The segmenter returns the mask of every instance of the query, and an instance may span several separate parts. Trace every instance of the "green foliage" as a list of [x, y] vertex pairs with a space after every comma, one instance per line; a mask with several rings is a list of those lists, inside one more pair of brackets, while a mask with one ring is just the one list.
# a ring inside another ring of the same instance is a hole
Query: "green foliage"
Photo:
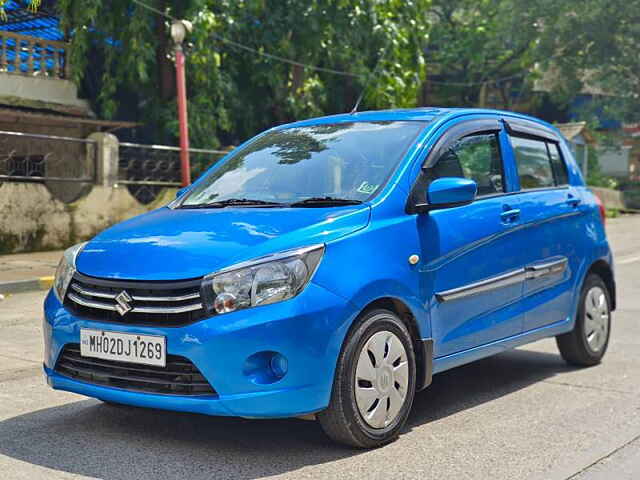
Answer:
[[[274, 124], [317, 115], [348, 111], [366, 85], [363, 108], [407, 107], [415, 105], [419, 86], [424, 76], [422, 47], [426, 36], [427, 23], [418, 20], [431, 4], [429, 0], [393, 0], [372, 2], [368, 0], [189, 0], [144, 0], [156, 9], [193, 22], [193, 32], [187, 39], [192, 45], [187, 51], [188, 106], [192, 144], [199, 147], [216, 147], [221, 144], [236, 143]], [[97, 114], [108, 118], [113, 116], [135, 118], [155, 127], [149, 135], [156, 141], [175, 141], [177, 130], [173, 65], [166, 57], [172, 53], [167, 20], [128, 0], [58, 0], [63, 29], [75, 32], [71, 37], [74, 78], [80, 84], [97, 83], [95, 96], [88, 92]], [[337, 75], [280, 62], [230, 45], [221, 38], [240, 43], [261, 52], [275, 54], [306, 64], [348, 72], [354, 75]], [[378, 60], [386, 50], [385, 55], [374, 74]]]
[[555, 76], [560, 80], [554, 85], [557, 98], [571, 99], [580, 91], [595, 94], [595, 99], [583, 113], [585, 118], [598, 114], [605, 117], [634, 122], [640, 121], [640, 46], [640, 0], [567, 0], [558, 3], [562, 5], [562, 12], [546, 25], [540, 39], [541, 58], [546, 59], [541, 66], [555, 69]]
[[611, 208], [607, 208], [606, 211], [606, 217], [609, 218], [616, 218], [620, 216], [621, 215], [621, 211], [619, 209]]
[[[434, 0], [428, 17], [431, 24], [427, 56], [429, 67], [445, 85], [435, 83], [428, 85], [430, 95], [434, 94], [448, 105], [470, 106], [475, 105], [484, 106], [488, 103], [498, 104], [503, 108], [514, 108], [519, 98], [512, 95], [512, 90], [521, 90], [530, 84], [532, 79], [529, 73], [538, 59], [536, 46], [540, 32], [540, 18], [548, 13], [540, 7], [545, 0]], [[489, 89], [496, 98], [489, 99]]]
[[[591, 119], [604, 113], [613, 118], [640, 119], [640, 0], [373, 0], [143, 0], [157, 10], [193, 21], [194, 31], [188, 36], [187, 63], [190, 133], [193, 146], [206, 147], [235, 144], [272, 125], [306, 117], [349, 111], [364, 88], [363, 109], [416, 106], [438, 103], [448, 106], [495, 106], [507, 109], [532, 110], [532, 83], [547, 68], [559, 79], [553, 85], [555, 102], [568, 104], [588, 79], [610, 95], [599, 96], [582, 115]], [[129, 0], [57, 0], [63, 29], [71, 34], [73, 76], [99, 116], [140, 121], [147, 126], [141, 130], [148, 141], [176, 142], [177, 126], [171, 41], [168, 34], [169, 20]], [[250, 51], [281, 56], [308, 65], [347, 72], [351, 75], [338, 75], [278, 61]]]

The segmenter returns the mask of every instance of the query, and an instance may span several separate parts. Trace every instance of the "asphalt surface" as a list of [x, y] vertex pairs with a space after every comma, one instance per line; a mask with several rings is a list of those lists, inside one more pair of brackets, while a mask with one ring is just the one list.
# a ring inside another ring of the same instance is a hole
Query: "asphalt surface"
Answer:
[[640, 294], [640, 216], [609, 220], [608, 232], [618, 263], [619, 307], [615, 313], [609, 350], [602, 365], [585, 369], [570, 368], [559, 357], [553, 338], [437, 375], [432, 385], [417, 396], [407, 429], [397, 442], [378, 450], [361, 451], [342, 448], [325, 439], [317, 423], [299, 420], [267, 421], [221, 418], [139, 409], [116, 408], [74, 394], [50, 390], [43, 381], [41, 370], [42, 346], [40, 325], [43, 292], [17, 294], [0, 301], [0, 479], [54, 479], [99, 478], [110, 480], [176, 479], [338, 478], [503, 479], [640, 479]]

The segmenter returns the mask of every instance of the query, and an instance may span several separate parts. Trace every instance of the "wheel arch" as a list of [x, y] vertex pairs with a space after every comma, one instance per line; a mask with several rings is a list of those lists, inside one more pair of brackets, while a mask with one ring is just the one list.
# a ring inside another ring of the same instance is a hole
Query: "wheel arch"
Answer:
[[586, 279], [588, 275], [592, 273], [596, 274], [602, 279], [606, 286], [611, 300], [611, 311], [615, 310], [616, 306], [616, 285], [612, 267], [608, 262], [602, 259], [599, 259], [592, 264], [587, 271], [585, 278]]
[[[371, 301], [361, 309], [358, 318], [366, 312], [377, 309], [386, 309], [396, 314], [405, 325], [411, 336], [416, 357], [416, 391], [424, 389], [431, 383], [433, 366], [433, 339], [423, 339], [421, 333], [419, 325], [415, 316], [407, 304], [400, 299], [393, 297], [382, 297]], [[351, 328], [349, 332], [345, 340], [351, 332]]]

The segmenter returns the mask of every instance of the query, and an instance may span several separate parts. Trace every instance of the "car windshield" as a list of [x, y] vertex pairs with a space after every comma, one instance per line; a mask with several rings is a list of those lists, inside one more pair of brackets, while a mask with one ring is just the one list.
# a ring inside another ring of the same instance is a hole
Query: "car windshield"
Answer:
[[186, 197], [180, 206], [184, 208], [242, 205], [263, 207], [298, 204], [302, 206], [314, 205], [359, 203], [375, 195], [394, 171], [400, 160], [426, 123], [413, 121], [387, 121], [383, 122], [360, 122], [318, 125], [275, 130], [257, 138], [207, 175]]

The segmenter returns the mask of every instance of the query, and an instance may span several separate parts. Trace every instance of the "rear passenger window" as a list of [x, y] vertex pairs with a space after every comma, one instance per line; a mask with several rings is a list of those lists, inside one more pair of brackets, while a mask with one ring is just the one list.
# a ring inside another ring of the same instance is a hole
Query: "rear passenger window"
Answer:
[[504, 192], [502, 165], [498, 143], [497, 134], [483, 134], [464, 137], [457, 141], [446, 151], [440, 157], [431, 171], [432, 179], [444, 177], [462, 177], [474, 180], [478, 186], [478, 195], [487, 195]]
[[515, 157], [521, 189], [531, 189], [549, 187], [555, 186], [555, 181], [547, 146], [545, 141], [519, 137], [511, 137], [511, 143], [514, 149]]
[[549, 154], [551, 159], [551, 163], [556, 185], [564, 185], [568, 184], [568, 177], [566, 165], [563, 160], [558, 146], [557, 144], [548, 142], [547, 145], [549, 150]]

